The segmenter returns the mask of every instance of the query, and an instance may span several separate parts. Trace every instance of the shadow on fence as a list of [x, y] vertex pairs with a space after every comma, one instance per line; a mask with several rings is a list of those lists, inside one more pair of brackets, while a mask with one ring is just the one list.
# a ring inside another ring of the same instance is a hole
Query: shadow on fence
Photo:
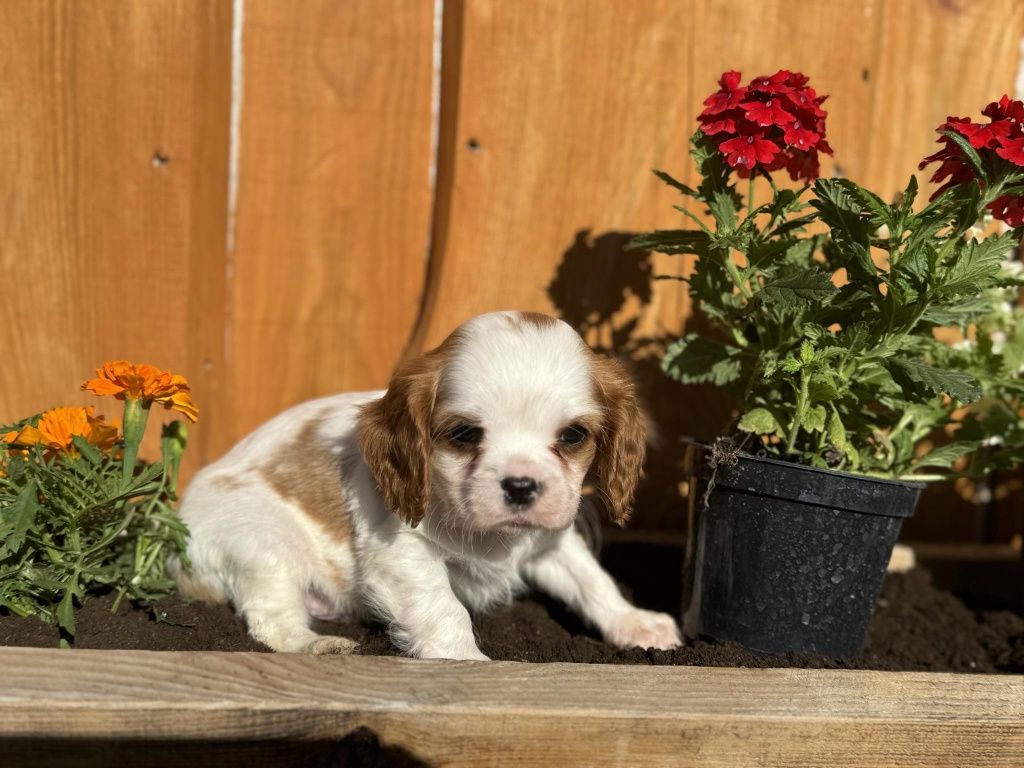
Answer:
[[[577, 329], [596, 350], [618, 357], [630, 368], [653, 427], [644, 479], [638, 494], [635, 519], [638, 527], [683, 528], [685, 511], [676, 491], [681, 480], [681, 436], [712, 440], [729, 419], [728, 404], [716, 388], [709, 386], [682, 386], [665, 375], [660, 368], [661, 353], [676, 336], [668, 333], [641, 333], [641, 321], [651, 309], [653, 300], [654, 261], [650, 252], [625, 250], [634, 234], [611, 231], [594, 236], [588, 228], [577, 232], [571, 245], [565, 251], [547, 291], [561, 318]], [[688, 329], [694, 329], [695, 318], [687, 318]]]

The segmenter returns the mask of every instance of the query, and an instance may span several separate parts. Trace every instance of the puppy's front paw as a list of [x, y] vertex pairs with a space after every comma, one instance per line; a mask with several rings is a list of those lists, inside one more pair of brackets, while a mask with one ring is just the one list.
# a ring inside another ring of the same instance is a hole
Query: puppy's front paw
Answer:
[[682, 642], [677, 622], [668, 614], [640, 609], [634, 609], [617, 618], [604, 634], [606, 641], [620, 648], [653, 648], [659, 650], [668, 650], [678, 647]]
[[321, 636], [309, 643], [306, 647], [306, 652], [315, 655], [348, 655], [353, 653], [358, 646], [356, 642], [344, 637], [336, 636]]

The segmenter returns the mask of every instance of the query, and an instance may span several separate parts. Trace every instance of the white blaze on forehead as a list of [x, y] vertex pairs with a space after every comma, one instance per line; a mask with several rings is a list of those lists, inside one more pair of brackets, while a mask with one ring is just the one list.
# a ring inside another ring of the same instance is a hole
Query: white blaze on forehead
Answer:
[[508, 425], [518, 421], [536, 426], [541, 422], [556, 421], [598, 411], [598, 407], [593, 398], [589, 353], [582, 340], [568, 324], [558, 320], [512, 312], [500, 312], [480, 316], [461, 326], [462, 336], [446, 366], [441, 381], [438, 402], [441, 407], [468, 416], [495, 418]]

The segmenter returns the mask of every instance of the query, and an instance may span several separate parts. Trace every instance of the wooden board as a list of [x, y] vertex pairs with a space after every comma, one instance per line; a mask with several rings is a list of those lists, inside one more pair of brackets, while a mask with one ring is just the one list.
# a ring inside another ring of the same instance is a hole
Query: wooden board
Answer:
[[[281, 766], [311, 744], [344, 746], [345, 737], [375, 735], [380, 752], [435, 766], [542, 765], [802, 766], [928, 766], [1019, 766], [1024, 749], [1024, 678], [941, 674], [647, 667], [557, 664], [434, 662], [368, 657], [314, 658], [285, 654], [109, 652], [0, 648], [4, 678], [0, 690], [0, 731], [5, 755], [18, 755], [26, 766], [41, 755], [55, 757], [73, 746], [75, 765], [97, 764], [93, 748], [110, 758], [113, 745], [124, 744], [121, 754], [146, 754], [146, 765], [163, 765], [213, 749], [228, 764], [260, 765], [258, 746], [264, 744]], [[242, 739], [234, 752], [226, 745]]]
[[241, 101], [239, 176], [233, 252], [229, 254], [230, 306], [227, 321], [227, 392], [220, 402], [225, 426], [208, 455], [211, 460], [249, 430], [289, 405], [324, 394], [384, 386], [408, 337], [419, 305], [429, 237], [434, 22], [432, 3], [401, 0], [285, 2], [246, 1], [243, 26], [244, 91]]
[[[0, 424], [58, 405], [97, 404], [102, 412], [120, 417], [120, 404], [91, 397], [78, 388], [104, 360], [124, 358], [151, 363], [185, 374], [196, 388], [196, 400], [210, 407], [203, 361], [218, 359], [221, 322], [209, 323], [211, 310], [222, 305], [224, 210], [226, 199], [230, 56], [230, 3], [181, 0], [153, 3], [75, 3], [2, 1], [0, 5], [0, 200], [3, 234], [0, 238], [0, 324], [4, 329], [4, 363], [0, 368]], [[150, 429], [150, 447], [157, 444], [158, 429]]]

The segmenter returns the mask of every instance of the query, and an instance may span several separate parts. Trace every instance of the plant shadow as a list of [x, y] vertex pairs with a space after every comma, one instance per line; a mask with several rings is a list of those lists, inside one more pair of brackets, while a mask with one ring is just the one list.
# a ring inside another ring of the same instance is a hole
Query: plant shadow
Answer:
[[[679, 283], [664, 281], [666, 290], [657, 287], [662, 280], [652, 252], [626, 250], [633, 233], [610, 231], [593, 236], [590, 229], [581, 229], [564, 252], [547, 292], [560, 317], [575, 328], [595, 350], [612, 355], [625, 362], [635, 380], [652, 428], [644, 479], [638, 491], [633, 526], [681, 529], [685, 524], [685, 516], [678, 489], [682, 480], [683, 436], [712, 441], [730, 420], [729, 404], [721, 391], [710, 385], [684, 386], [669, 378], [660, 368], [661, 355], [668, 344], [678, 338], [677, 330], [658, 320], [660, 294]], [[685, 331], [701, 330], [699, 318], [686, 317], [682, 324]]]

